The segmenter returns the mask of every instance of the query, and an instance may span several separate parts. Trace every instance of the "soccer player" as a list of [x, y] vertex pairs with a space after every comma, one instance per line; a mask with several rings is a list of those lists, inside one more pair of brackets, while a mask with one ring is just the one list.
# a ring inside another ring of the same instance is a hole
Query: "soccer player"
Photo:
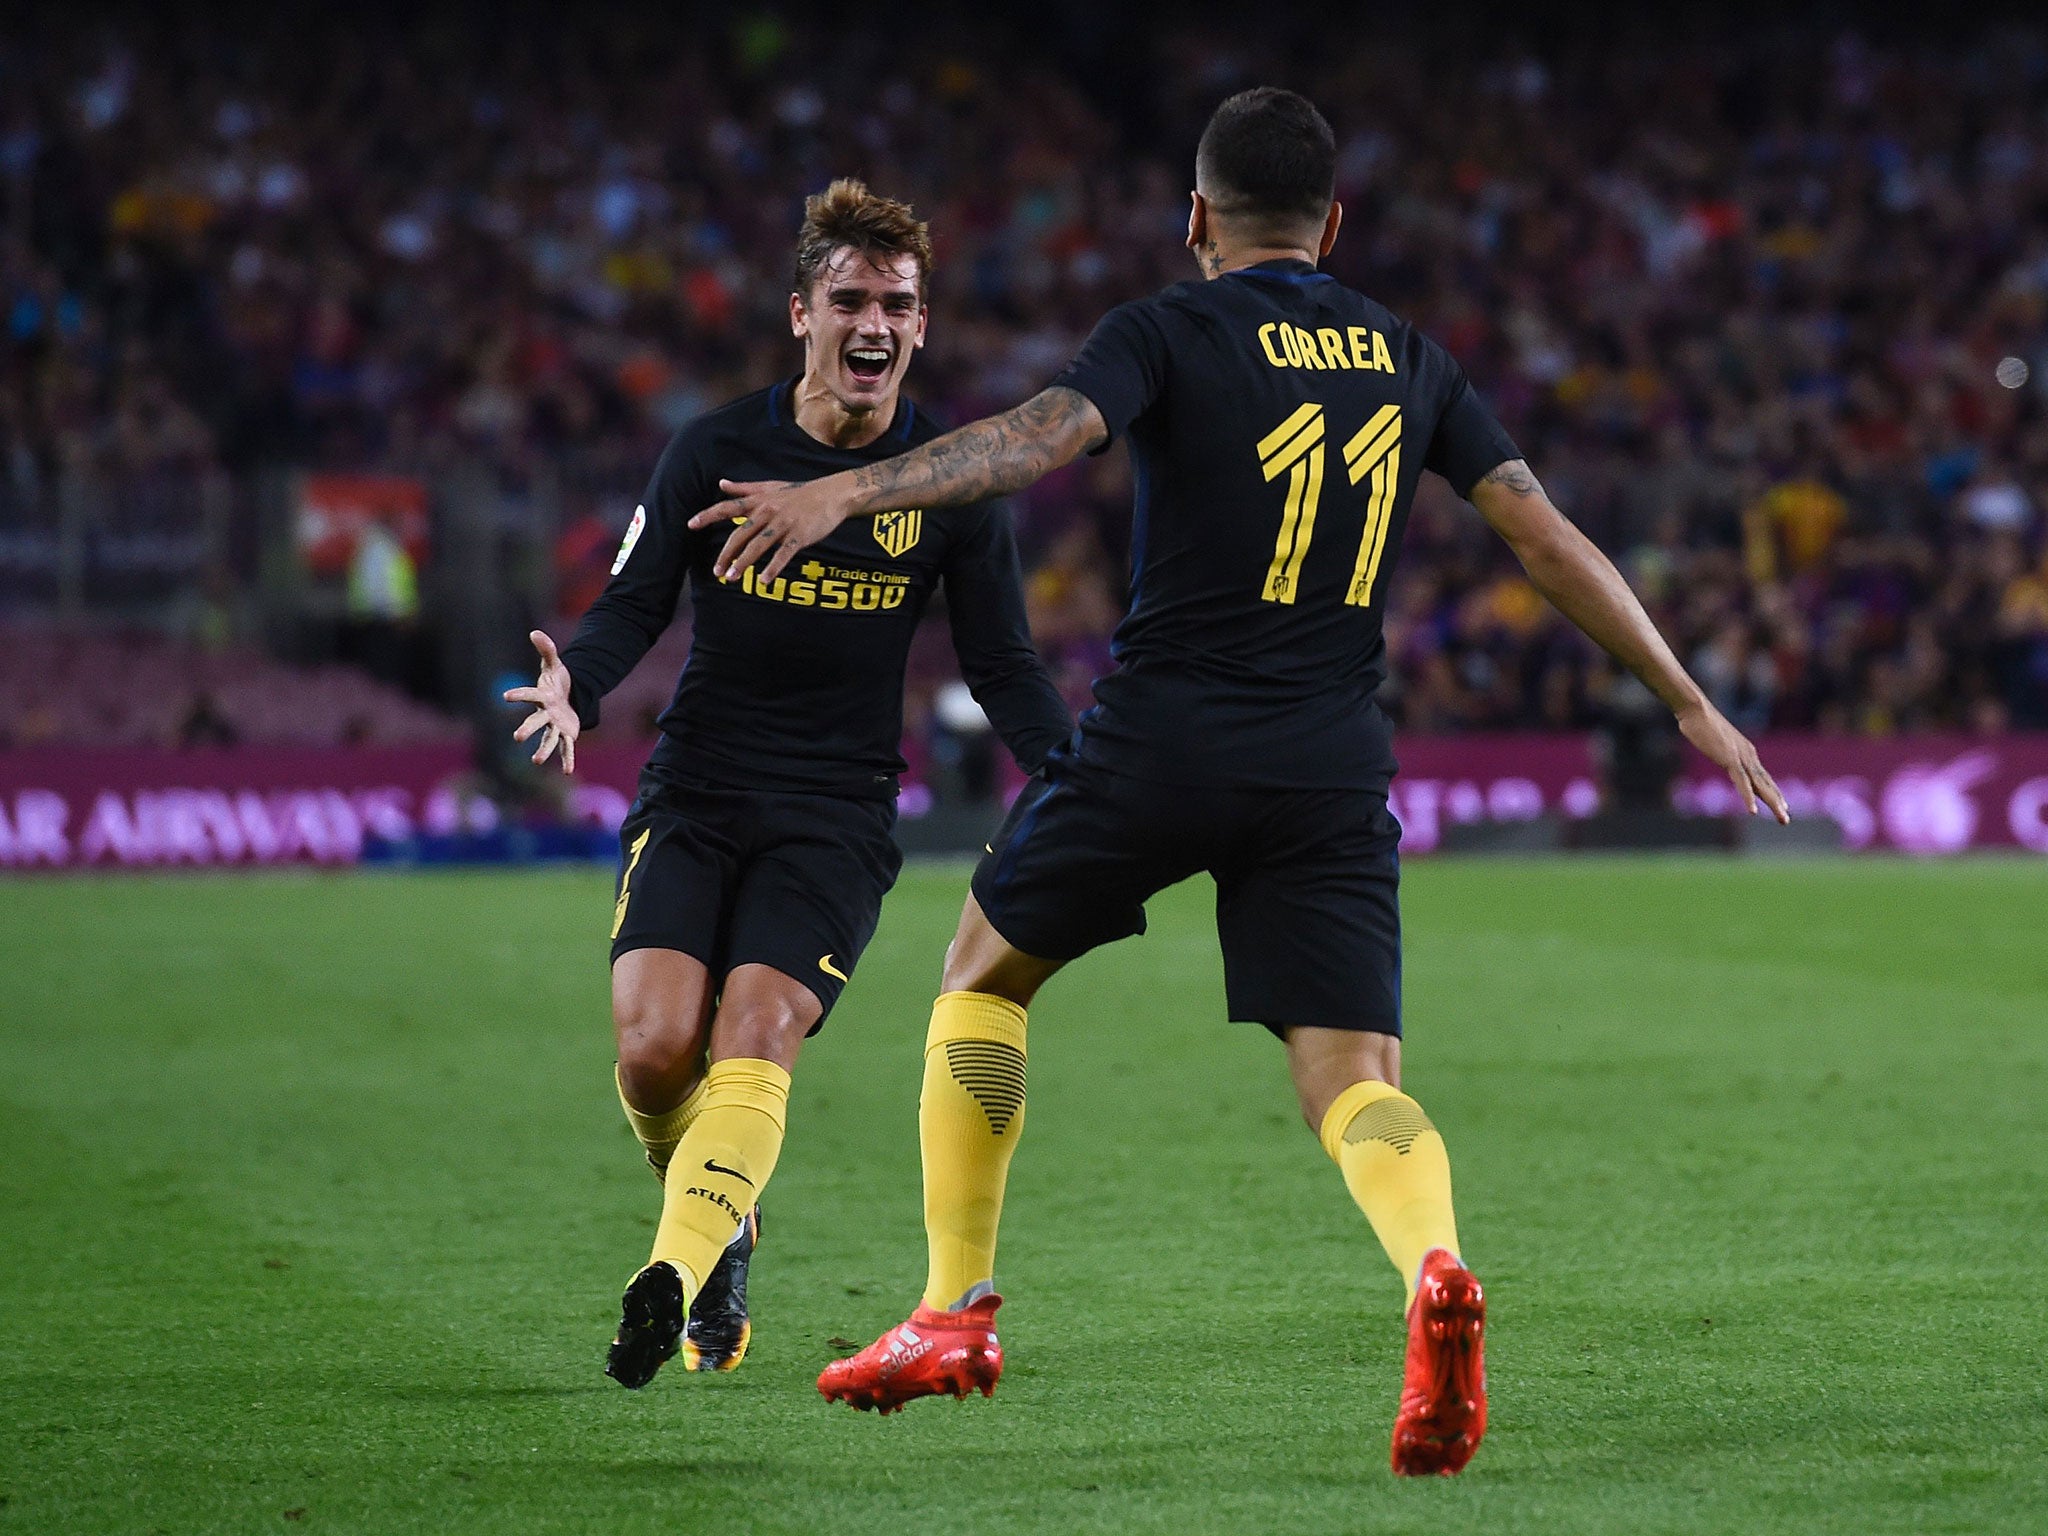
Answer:
[[939, 520], [907, 508], [829, 538], [788, 577], [713, 580], [714, 536], [691, 531], [690, 515], [715, 500], [720, 469], [797, 480], [875, 463], [933, 437], [938, 428], [900, 392], [905, 371], [926, 333], [930, 238], [909, 207], [841, 180], [809, 200], [797, 247], [789, 320], [805, 351], [802, 376], [737, 400], [681, 429], [662, 456], [602, 591], [564, 651], [534, 631], [543, 664], [536, 684], [504, 695], [535, 707], [514, 733], [572, 773], [578, 733], [598, 723], [599, 699], [628, 674], [670, 623], [686, 579], [696, 611], [691, 650], [621, 835], [622, 863], [611, 927], [612, 997], [621, 1105], [665, 1191], [650, 1261], [628, 1284], [606, 1371], [627, 1387], [642, 1387], [681, 1346], [689, 1370], [733, 1369], [750, 1341], [744, 1286], [759, 1220], [757, 1202], [780, 1154], [791, 1071], [803, 1040], [821, 1026], [858, 962], [901, 864], [893, 839], [905, 666], [913, 631], [941, 583], [963, 676], [1021, 766], [1032, 772], [1072, 730], [1071, 718], [1029, 641], [1012, 527], [1002, 509], [985, 505]]
[[1484, 1433], [1483, 1290], [1461, 1258], [1445, 1143], [1419, 1103], [1402, 1091], [1397, 825], [1388, 812], [1390, 729], [1373, 699], [1385, 671], [1382, 623], [1389, 576], [1421, 471], [1432, 470], [1474, 502], [1553, 603], [1657, 692], [1694, 745], [1728, 771], [1753, 813], [1760, 798], [1783, 820], [1784, 802], [1753, 751], [1687, 676], [1611, 563], [1558, 512], [1449, 354], [1388, 311], [1316, 269], [1338, 236], [1332, 131], [1308, 100], [1267, 87], [1225, 101], [1201, 136], [1188, 240], [1203, 276], [1112, 311], [1053, 385], [1025, 404], [882, 463], [792, 488], [728, 479], [728, 498], [694, 523], [744, 517], [715, 564], [726, 580], [763, 565], [771, 575], [843, 519], [911, 504], [929, 508], [1007, 492], [1127, 434], [1137, 479], [1129, 608], [1113, 644], [1119, 668], [1100, 682], [1073, 744], [1055, 754], [979, 864], [932, 1016], [920, 1113], [930, 1267], [923, 1301], [907, 1323], [819, 1377], [826, 1396], [885, 1411], [932, 1392], [991, 1391], [1001, 1369], [992, 1265], [1007, 1168], [1024, 1116], [1026, 1010], [1045, 979], [1086, 950], [1143, 930], [1146, 898], [1198, 870], [1214, 875], [1230, 1017], [1262, 1024], [1283, 1040], [1301, 1108], [1407, 1287], [1408, 1359], [1390, 1449], [1396, 1473], [1453, 1473], [1465, 1466]]

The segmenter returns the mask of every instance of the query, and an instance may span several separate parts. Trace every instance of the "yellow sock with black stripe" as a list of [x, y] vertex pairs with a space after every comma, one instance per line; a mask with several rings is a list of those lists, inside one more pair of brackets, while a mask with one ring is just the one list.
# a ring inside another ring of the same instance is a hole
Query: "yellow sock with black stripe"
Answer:
[[772, 1174], [783, 1141], [790, 1076], [780, 1065], [762, 1058], [732, 1058], [709, 1065], [694, 1117], [676, 1145], [664, 1187], [664, 1203], [649, 1262], [667, 1261], [682, 1274], [686, 1297], [694, 1297]]
[[1448, 1158], [1442, 1138], [1416, 1101], [1385, 1082], [1367, 1080], [1352, 1084], [1329, 1106], [1319, 1131], [1324, 1150], [1340, 1167], [1348, 1189], [1401, 1275], [1412, 1300], [1423, 1255], [1437, 1246], [1459, 1253]]
[[702, 1078], [680, 1104], [660, 1114], [651, 1115], [638, 1110], [627, 1098], [622, 1078], [615, 1062], [615, 1082], [624, 1114], [645, 1151], [647, 1160], [658, 1179], [663, 1179], [676, 1147], [701, 1105], [706, 1084]]
[[1024, 1123], [1026, 1010], [1003, 998], [972, 992], [948, 992], [935, 1001], [927, 1040], [919, 1119], [929, 1263], [925, 1302], [938, 1309], [954, 1310], [992, 1287], [995, 1246], [1009, 1164]]

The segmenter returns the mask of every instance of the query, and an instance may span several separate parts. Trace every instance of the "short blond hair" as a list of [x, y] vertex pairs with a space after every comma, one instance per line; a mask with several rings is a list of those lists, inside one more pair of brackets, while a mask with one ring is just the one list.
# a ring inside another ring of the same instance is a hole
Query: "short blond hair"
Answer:
[[796, 291], [807, 299], [820, 272], [835, 251], [850, 248], [871, 260], [909, 255], [917, 262], [919, 298], [923, 299], [932, 261], [932, 248], [927, 224], [917, 218], [910, 205], [875, 194], [859, 179], [841, 178], [807, 199], [795, 255], [794, 280]]

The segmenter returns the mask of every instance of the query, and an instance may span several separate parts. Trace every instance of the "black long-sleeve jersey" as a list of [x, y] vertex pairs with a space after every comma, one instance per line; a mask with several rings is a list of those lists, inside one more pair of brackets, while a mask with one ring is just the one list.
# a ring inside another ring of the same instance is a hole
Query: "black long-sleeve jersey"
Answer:
[[597, 724], [600, 698], [626, 676], [671, 622], [686, 577], [696, 613], [691, 650], [661, 727], [649, 768], [679, 783], [889, 798], [898, 788], [905, 665], [914, 630], [941, 580], [962, 675], [1021, 767], [1032, 772], [1073, 730], [1070, 715], [1032, 645], [1025, 616], [1013, 527], [1004, 508], [987, 504], [929, 518], [914, 510], [848, 521], [771, 583], [749, 568], [741, 580], [721, 584], [710, 567], [729, 529], [689, 530], [688, 518], [722, 497], [718, 479], [804, 481], [893, 456], [942, 431], [904, 397], [887, 432], [863, 449], [839, 449], [812, 438], [793, 418], [791, 380], [708, 413], [680, 431], [663, 454], [619, 552], [611, 578], [561, 655], [571, 675], [572, 701], [585, 728]]
[[1385, 676], [1384, 599], [1421, 470], [1442, 473], [1460, 494], [1519, 452], [1446, 351], [1383, 308], [1302, 261], [1280, 260], [1177, 286], [1111, 311], [1055, 384], [1077, 389], [1097, 406], [1113, 437], [1129, 433], [1135, 485], [1129, 608], [1111, 644], [1119, 669], [1099, 681], [1077, 738], [1080, 756], [1156, 781], [1186, 785], [1325, 788], [1383, 785], [1395, 770], [1389, 727], [1373, 696]]

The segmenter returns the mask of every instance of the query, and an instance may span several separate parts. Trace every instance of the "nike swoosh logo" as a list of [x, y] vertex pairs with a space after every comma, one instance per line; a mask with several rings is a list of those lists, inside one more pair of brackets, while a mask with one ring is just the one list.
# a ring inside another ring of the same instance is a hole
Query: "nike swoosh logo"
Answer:
[[752, 1180], [738, 1170], [726, 1167], [707, 1158], [703, 1167], [708, 1171], [739, 1179], [751, 1188], [757, 1187]]
[[847, 974], [840, 970], [832, 964], [832, 952], [828, 952], [817, 961], [820, 970], [843, 983], [849, 980]]

